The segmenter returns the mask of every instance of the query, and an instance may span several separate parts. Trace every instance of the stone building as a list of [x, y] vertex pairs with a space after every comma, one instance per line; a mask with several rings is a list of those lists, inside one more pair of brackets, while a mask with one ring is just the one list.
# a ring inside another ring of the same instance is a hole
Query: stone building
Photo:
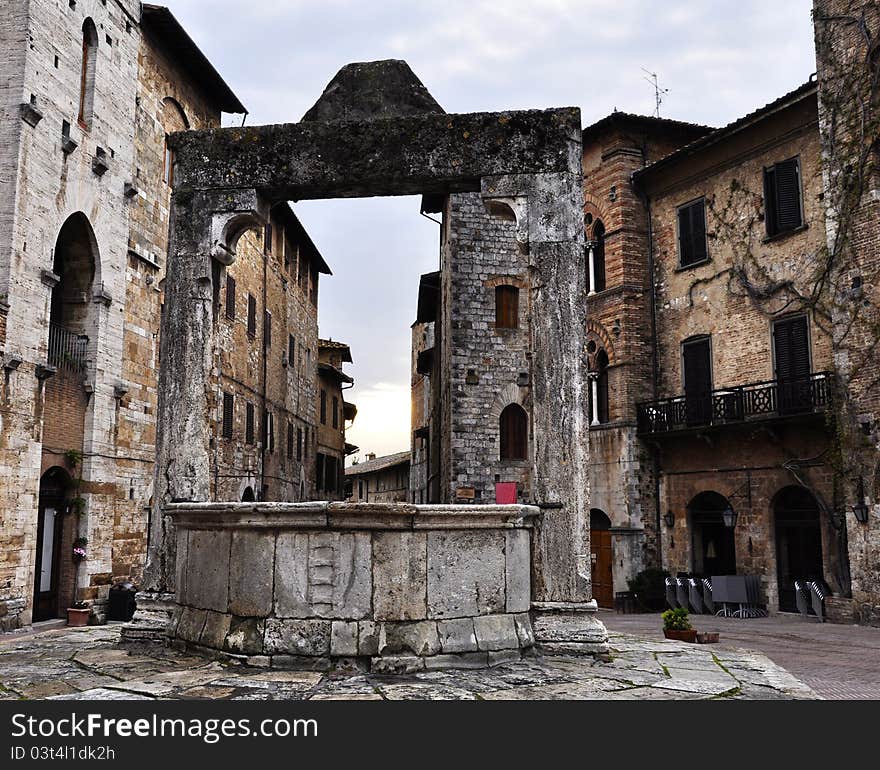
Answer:
[[318, 342], [318, 391], [316, 401], [318, 417], [315, 463], [316, 494], [324, 500], [344, 500], [344, 474], [345, 458], [359, 449], [345, 441], [346, 423], [354, 420], [357, 412], [355, 405], [345, 401], [344, 392], [354, 386], [354, 379], [343, 371], [344, 363], [352, 363], [351, 351], [347, 344], [321, 338]]
[[372, 454], [367, 455], [365, 461], [353, 465], [345, 469], [346, 488], [350, 485], [350, 491], [347, 497], [347, 502], [396, 503], [404, 503], [410, 500], [409, 484], [411, 455], [409, 450], [395, 454], [379, 457]]
[[[222, 113], [244, 113], [246, 109], [166, 8], [129, 0], [13, 0], [3, 5], [0, 32], [0, 359], [0, 628], [7, 629], [60, 615], [74, 599], [90, 602], [95, 620], [102, 619], [110, 585], [119, 580], [141, 581], [153, 508], [159, 335], [175, 157], [165, 138], [179, 130], [219, 127]], [[250, 493], [278, 499], [300, 499], [314, 492], [315, 394], [313, 357], [317, 356], [317, 273], [328, 269], [289, 209], [278, 207], [272, 249], [264, 248], [263, 234], [248, 234], [240, 243], [237, 311], [213, 351], [213, 493], [238, 499]], [[258, 300], [260, 341], [246, 337], [247, 294]], [[235, 294], [226, 284], [214, 299], [214, 314], [228, 319]], [[254, 406], [255, 445], [232, 441], [246, 434], [247, 400]], [[299, 426], [304, 432], [302, 463], [285, 451]], [[264, 308], [275, 318], [275, 338], [269, 346], [264, 335]], [[72, 545], [84, 541], [88, 559], [76, 565], [72, 558]], [[234, 396], [231, 425], [224, 423], [224, 394]], [[268, 417], [271, 452], [262, 440], [259, 421]], [[296, 337], [296, 363], [287, 363], [288, 335]]]

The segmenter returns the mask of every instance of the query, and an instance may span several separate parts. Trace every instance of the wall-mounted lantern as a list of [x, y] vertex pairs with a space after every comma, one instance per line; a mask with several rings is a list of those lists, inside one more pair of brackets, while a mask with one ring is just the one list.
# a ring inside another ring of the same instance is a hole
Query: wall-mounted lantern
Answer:
[[738, 518], [738, 514], [729, 505], [721, 514], [724, 525], [729, 529], [734, 529], [736, 526]]
[[864, 482], [862, 477], [860, 476], [857, 483], [857, 494], [858, 502], [851, 507], [858, 522], [862, 524], [867, 523], [869, 510], [865, 502]]
[[663, 517], [665, 523], [668, 528], [673, 528], [675, 523], [675, 517], [672, 511], [670, 509]]

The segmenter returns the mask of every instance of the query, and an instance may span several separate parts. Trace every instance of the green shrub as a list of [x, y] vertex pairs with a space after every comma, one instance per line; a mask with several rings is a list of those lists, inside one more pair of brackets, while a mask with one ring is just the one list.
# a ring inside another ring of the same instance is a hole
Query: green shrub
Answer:
[[687, 609], [683, 608], [667, 609], [662, 615], [664, 630], [684, 631], [691, 630], [691, 625], [689, 621], [689, 614]]
[[642, 610], [648, 612], [659, 612], [665, 608], [665, 579], [669, 574], [666, 570], [655, 568], [649, 568], [640, 572], [633, 578], [627, 580], [629, 589], [635, 596]]

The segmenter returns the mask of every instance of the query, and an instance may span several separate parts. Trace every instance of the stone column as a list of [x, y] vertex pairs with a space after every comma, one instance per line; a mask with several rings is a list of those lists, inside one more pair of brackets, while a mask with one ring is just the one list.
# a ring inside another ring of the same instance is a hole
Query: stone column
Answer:
[[532, 554], [532, 605], [538, 642], [548, 649], [568, 649], [574, 646], [579, 651], [604, 652], [608, 633], [595, 617], [596, 605], [591, 596], [589, 525], [589, 415], [585, 345], [586, 339], [583, 211], [583, 190], [580, 166], [580, 135], [574, 137], [570, 172], [483, 178], [483, 196], [491, 205], [507, 204], [517, 217], [517, 238], [528, 251], [532, 273], [533, 399], [533, 494], [544, 515], [535, 527]]
[[598, 377], [596, 373], [590, 373], [589, 377], [591, 388], [591, 426], [598, 426], [600, 423], [598, 409]]
[[591, 243], [587, 248], [588, 254], [588, 295], [592, 295], [595, 294], [595, 272], [594, 249]]

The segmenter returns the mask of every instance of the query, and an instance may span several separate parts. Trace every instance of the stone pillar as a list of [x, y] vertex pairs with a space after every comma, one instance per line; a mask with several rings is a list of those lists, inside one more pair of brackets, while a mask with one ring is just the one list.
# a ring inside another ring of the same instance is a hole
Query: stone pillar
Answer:
[[157, 462], [145, 589], [155, 595], [172, 594], [175, 589], [175, 540], [170, 519], [163, 510], [170, 502], [204, 502], [210, 500], [209, 446], [211, 419], [209, 410], [213, 328], [213, 284], [214, 260], [226, 265], [233, 264], [238, 239], [247, 229], [263, 226], [268, 205], [260, 200], [255, 190], [215, 190], [208, 192], [177, 190], [172, 197], [170, 237], [161, 328], [159, 386], [157, 422]]
[[592, 295], [595, 294], [595, 272], [594, 249], [591, 243], [588, 247], [588, 295]]
[[600, 423], [598, 409], [598, 377], [595, 373], [591, 373], [589, 378], [591, 387], [591, 397], [590, 401], [591, 407], [591, 426], [598, 426]]
[[583, 191], [580, 161], [580, 136], [572, 137], [572, 157], [568, 172], [483, 178], [482, 193], [488, 205], [506, 204], [517, 216], [517, 238], [528, 251], [532, 273], [533, 397], [533, 494], [544, 515], [535, 527], [532, 554], [532, 605], [538, 642], [548, 649], [604, 652], [608, 633], [595, 617], [596, 605], [591, 596], [589, 525], [589, 414], [585, 347], [586, 339], [583, 211]]

